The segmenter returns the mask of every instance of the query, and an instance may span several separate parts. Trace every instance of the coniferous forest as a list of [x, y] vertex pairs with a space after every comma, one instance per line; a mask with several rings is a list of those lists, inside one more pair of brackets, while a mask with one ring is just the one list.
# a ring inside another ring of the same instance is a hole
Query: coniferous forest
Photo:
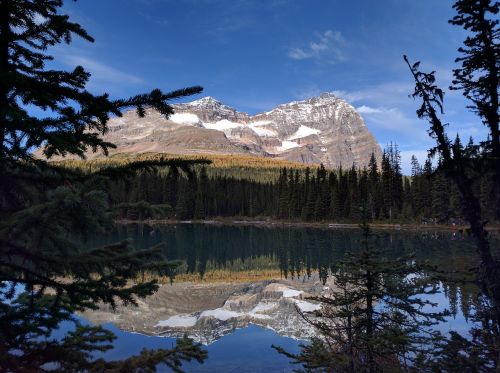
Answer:
[[[190, 327], [222, 337], [250, 319], [272, 320], [276, 309], [284, 308], [289, 312], [280, 318], [288, 333], [292, 313], [306, 323], [308, 341], [296, 345], [294, 352], [274, 342], [266, 348], [296, 367], [318, 372], [500, 372], [500, 264], [497, 241], [489, 227], [500, 220], [500, 19], [500, 2], [492, 0], [456, 0], [449, 23], [467, 34], [459, 47], [449, 91], [460, 91], [475, 119], [486, 130], [466, 142], [446, 131], [444, 91], [438, 85], [435, 71], [427, 72], [405, 55], [401, 62], [414, 86], [417, 118], [425, 120], [433, 145], [426, 160], [411, 159], [411, 175], [403, 175], [399, 147], [391, 142], [378, 160], [373, 153], [367, 166], [348, 165], [335, 169], [261, 158], [233, 156], [172, 156], [158, 153], [84, 160], [90, 152], [102, 151], [107, 157], [116, 146], [101, 137], [111, 129], [107, 122], [131, 109], [142, 119], [151, 107], [166, 120], [174, 115], [173, 101], [201, 93], [198, 85], [167, 92], [157, 88], [118, 99], [108, 93], [95, 94], [87, 87], [91, 74], [80, 64], [66, 71], [52, 60], [75, 62], [58, 51], [61, 44], [70, 44], [75, 37], [87, 42], [95, 42], [61, 0], [0, 0], [0, 372], [129, 372], [182, 371], [210, 361], [210, 355]], [[289, 221], [358, 223], [359, 232], [311, 227], [237, 227], [228, 225], [192, 224], [191, 220], [207, 220], [226, 217]], [[311, 42], [290, 50], [287, 57], [295, 62], [313, 59], [317, 68], [320, 54], [345, 42], [341, 33], [328, 30]], [[212, 284], [203, 282], [211, 271], [269, 269], [242, 285], [229, 282], [209, 294]], [[110, 358], [119, 337], [101, 322], [119, 322], [128, 311], [133, 323], [123, 326], [132, 342], [117, 358]], [[100, 72], [147, 86], [145, 81], [86, 58], [76, 58]], [[374, 233], [372, 223], [418, 223], [416, 232]], [[151, 339], [166, 337], [176, 327], [169, 343], [136, 345], [137, 331], [150, 333]], [[189, 282], [196, 276], [193, 294], [184, 290], [189, 287], [176, 287], [176, 297], [167, 298], [177, 275]], [[441, 235], [425, 229], [428, 224], [450, 224], [468, 227]], [[256, 337], [240, 351], [224, 351], [224, 360], [236, 352], [243, 356], [264, 340]], [[157, 219], [177, 222], [158, 226], [133, 223]], [[281, 334], [265, 324], [274, 341], [285, 342]], [[366, 113], [384, 110], [360, 105]], [[161, 316], [148, 312], [157, 305]], [[97, 314], [96, 324], [84, 319]], [[334, 48], [336, 58], [344, 56]]]
[[[397, 145], [390, 144], [384, 151], [382, 158], [378, 162], [373, 153], [368, 167], [354, 167], [330, 170], [320, 167], [292, 164], [288, 167], [278, 164], [271, 168], [262, 166], [244, 169], [245, 159], [224, 169], [219, 163], [213, 167], [209, 165], [195, 167], [191, 170], [183, 172], [175, 168], [163, 168], [154, 173], [141, 172], [131, 178], [109, 183], [110, 202], [114, 208], [116, 219], [137, 220], [155, 219], [198, 220], [220, 217], [270, 218], [292, 221], [319, 222], [323, 221], [344, 222], [360, 222], [362, 209], [368, 210], [368, 220], [377, 222], [440, 224], [464, 224], [458, 192], [452, 181], [439, 171], [439, 164], [434, 166], [429, 157], [422, 165], [414, 156], [411, 161], [411, 175], [402, 175], [400, 154]], [[494, 222], [494, 207], [489, 202], [492, 191], [491, 179], [485, 177], [476, 186], [481, 197], [481, 205], [486, 216]], [[472, 142], [464, 148], [458, 136], [453, 145], [466, 152], [472, 150]], [[69, 163], [73, 167], [85, 167], [85, 164]]]

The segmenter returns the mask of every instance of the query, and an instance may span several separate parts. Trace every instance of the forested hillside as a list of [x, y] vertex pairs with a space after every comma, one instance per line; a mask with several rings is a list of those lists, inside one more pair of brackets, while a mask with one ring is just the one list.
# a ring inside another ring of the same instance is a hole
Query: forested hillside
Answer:
[[[295, 221], [325, 221], [356, 222], [360, 220], [362, 210], [366, 209], [372, 221], [443, 223], [461, 223], [459, 200], [456, 188], [434, 166], [429, 158], [421, 165], [413, 156], [410, 176], [403, 176], [401, 170], [401, 159], [397, 146], [390, 144], [384, 151], [381, 163], [372, 155], [369, 165], [361, 169], [354, 166], [329, 171], [323, 167], [311, 168], [303, 164], [258, 157], [209, 155], [205, 156], [187, 156], [182, 159], [207, 159], [213, 163], [188, 169], [160, 168], [153, 172], [142, 172], [136, 175], [109, 183], [110, 198], [116, 218], [131, 220], [158, 219], [202, 219], [218, 217], [241, 217], [281, 219]], [[114, 164], [123, 164], [130, 161], [130, 156], [124, 155], [84, 162], [66, 161], [66, 166], [87, 170], [96, 170]], [[487, 178], [479, 184], [484, 209], [493, 219], [493, 211], [487, 202], [492, 186]], [[159, 154], [146, 154], [136, 157], [142, 160], [163, 157]], [[459, 138], [454, 145], [462, 147]]]
[[[121, 153], [105, 158], [97, 158], [85, 161], [77, 160], [63, 160], [55, 163], [63, 165], [67, 167], [86, 171], [88, 172], [98, 170], [112, 166], [119, 166], [127, 164], [133, 161], [142, 161], [175, 160], [180, 159], [190, 161], [208, 160], [210, 164], [206, 166], [207, 177], [233, 177], [237, 179], [243, 179], [252, 180], [263, 183], [277, 180], [281, 168], [291, 168], [301, 170], [305, 170], [308, 166], [303, 163], [299, 163], [276, 159], [271, 157], [262, 157], [237, 154], [228, 155], [214, 154], [186, 155], [179, 155], [160, 153], [143, 153], [137, 154]], [[159, 172], [168, 172], [167, 168]], [[200, 169], [195, 166], [195, 171]]]

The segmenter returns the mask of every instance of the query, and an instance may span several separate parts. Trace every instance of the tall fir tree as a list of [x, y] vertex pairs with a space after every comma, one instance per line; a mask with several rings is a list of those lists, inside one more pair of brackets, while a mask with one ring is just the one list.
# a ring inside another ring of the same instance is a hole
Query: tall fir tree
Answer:
[[[107, 206], [106, 182], [111, 178], [130, 176], [138, 170], [153, 169], [158, 166], [187, 167], [195, 162], [159, 160], [132, 162], [126, 165], [90, 170], [76, 170], [50, 163], [31, 154], [34, 149], [40, 148], [45, 157], [73, 155], [83, 158], [88, 150], [106, 152], [115, 145], [103, 141], [100, 135], [107, 131], [107, 122], [110, 116], [120, 116], [123, 109], [135, 107], [139, 116], [144, 116], [146, 107], [152, 107], [166, 117], [173, 113], [169, 100], [201, 92], [200, 86], [164, 93], [158, 89], [126, 99], [111, 100], [108, 94], [92, 95], [85, 87], [90, 75], [81, 65], [70, 71], [59, 71], [45, 66], [53, 58], [46, 53], [48, 48], [64, 42], [70, 43], [74, 35], [93, 42], [92, 37], [78, 24], [71, 21], [68, 15], [60, 13], [63, 0], [1, 0], [0, 5], [0, 174], [0, 325], [0, 370], [8, 372], [53, 370], [62, 372], [81, 371], [152, 371], [157, 364], [163, 363], [177, 371], [184, 360], [203, 360], [207, 354], [189, 339], [181, 339], [173, 349], [143, 350], [140, 354], [123, 360], [109, 361], [94, 358], [94, 353], [111, 349], [114, 334], [100, 326], [83, 326], [75, 316], [74, 312], [95, 308], [100, 301], [114, 307], [117, 302], [135, 304], [137, 298], [152, 294], [158, 287], [156, 281], [135, 281], [144, 270], [167, 275], [173, 266], [162, 258], [159, 247], [134, 252], [127, 241], [86, 250], [82, 241], [111, 224]], [[76, 328], [58, 339], [51, 336], [63, 320], [72, 322]], [[34, 106], [47, 114], [44, 118], [32, 115]]]
[[383, 202], [381, 193], [380, 178], [379, 170], [377, 161], [374, 153], [372, 152], [369, 163], [368, 167], [370, 188], [369, 197], [369, 204], [367, 205], [371, 214], [372, 219], [378, 218]]
[[373, 247], [370, 229], [366, 222], [360, 226], [363, 233], [360, 251], [347, 253], [345, 258], [338, 263], [331, 275], [335, 284], [327, 295], [308, 298], [321, 303], [321, 310], [309, 312], [297, 310], [315, 329], [318, 333], [308, 345], [301, 345], [301, 351], [295, 355], [277, 346], [273, 346], [279, 352], [291, 358], [294, 364], [300, 364], [309, 371], [342, 372], [356, 372], [409, 371], [420, 355], [428, 353], [433, 341], [440, 335], [431, 328], [439, 321], [442, 321], [446, 313], [434, 312], [429, 308], [436, 305], [423, 297], [437, 292], [432, 280], [425, 269], [416, 264], [411, 256], [407, 256], [390, 259], [380, 249]]
[[[405, 55], [404, 58], [416, 83], [412, 97], [421, 99], [421, 105], [417, 111], [417, 116], [427, 120], [430, 126], [429, 133], [436, 143], [435, 147], [430, 150], [431, 154], [439, 154], [441, 161], [440, 169], [455, 185], [461, 197], [462, 215], [468, 222], [481, 264], [478, 269], [478, 278], [482, 286], [483, 294], [488, 300], [493, 329], [497, 332], [494, 345], [500, 346], [498, 327], [500, 323], [500, 263], [494, 255], [486, 226], [487, 222], [481, 204], [480, 189], [476, 184], [483, 176], [491, 179], [493, 188], [490, 202], [494, 207], [496, 217], [500, 216], [500, 115], [499, 110], [500, 72], [500, 32], [498, 15], [500, 11], [500, 2], [489, 0], [458, 0], [453, 6], [457, 13], [449, 22], [454, 25], [462, 27], [468, 34], [459, 50], [460, 56], [455, 60], [459, 65], [453, 72], [454, 77], [451, 89], [461, 91], [469, 103], [468, 108], [474, 112], [487, 129], [489, 135], [477, 146], [471, 140], [462, 153], [450, 140], [446, 132], [446, 126], [439, 116], [443, 114], [444, 96], [443, 90], [437, 86], [434, 72], [427, 73], [420, 71], [420, 62], [411, 64]], [[497, 346], [495, 366], [500, 366], [500, 350]]]
[[391, 165], [390, 156], [387, 150], [388, 149], [384, 149], [382, 160], [381, 171], [381, 184], [383, 205], [381, 206], [381, 210], [383, 214], [382, 217], [391, 219], [393, 212], [392, 194], [393, 186], [393, 175]]

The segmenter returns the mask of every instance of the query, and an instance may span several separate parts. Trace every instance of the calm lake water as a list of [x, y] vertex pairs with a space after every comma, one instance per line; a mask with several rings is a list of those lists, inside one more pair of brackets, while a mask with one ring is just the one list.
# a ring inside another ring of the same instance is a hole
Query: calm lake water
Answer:
[[[259, 272], [274, 271], [284, 278], [307, 278], [314, 277], [323, 281], [347, 251], [357, 251], [361, 236], [359, 230], [263, 227], [257, 226], [224, 226], [212, 224], [151, 225], [118, 225], [110, 234], [93, 237], [87, 244], [92, 247], [131, 238], [137, 250], [161, 244], [165, 258], [183, 261], [177, 272], [178, 277], [186, 274], [208, 278], [211, 272], [223, 270], [235, 273], [249, 271]], [[209, 354], [208, 360], [202, 365], [190, 363], [184, 366], [187, 371], [214, 372], [291, 371], [295, 367], [269, 346], [280, 345], [292, 353], [298, 351], [299, 341], [281, 336], [271, 330], [251, 325], [227, 334], [206, 347]], [[416, 261], [431, 263], [444, 272], [466, 271], [478, 263], [470, 238], [459, 232], [438, 232], [432, 230], [419, 232], [399, 231], [374, 231], [373, 244], [383, 248], [387, 256], [398, 256], [414, 252]], [[439, 309], [449, 309], [452, 314], [445, 323], [438, 326], [441, 331], [455, 330], [465, 335], [469, 327], [467, 320], [473, 306], [473, 302], [477, 289], [471, 285], [440, 285], [442, 292], [431, 299], [439, 304]], [[139, 352], [143, 347], [154, 348], [171, 346], [175, 340], [171, 338], [154, 337], [122, 331], [111, 325], [118, 337], [113, 350], [106, 353], [105, 357], [111, 359], [121, 358]], [[499, 248], [498, 239], [493, 236], [494, 247]]]
[[[299, 344], [304, 342], [280, 336], [273, 331], [256, 326], [251, 325], [245, 328], [239, 329], [203, 348], [208, 352], [209, 358], [202, 364], [195, 362], [184, 363], [182, 369], [187, 372], [254, 372], [258, 371], [265, 372], [288, 372], [294, 368], [289, 364], [289, 360], [270, 347], [274, 344], [280, 346], [292, 353], [297, 353], [299, 349]], [[105, 327], [116, 335], [117, 339], [113, 342], [114, 348], [106, 353], [96, 353], [95, 357], [103, 357], [109, 360], [122, 359], [138, 353], [144, 348], [152, 349], [171, 348], [175, 345], [175, 338], [158, 337], [123, 331], [110, 323], [105, 323]], [[53, 335], [60, 338], [69, 330], [73, 329], [72, 324], [65, 322], [60, 328], [58, 332]], [[157, 372], [161, 372], [169, 368], [160, 365]], [[85, 324], [85, 320], [80, 320]]]

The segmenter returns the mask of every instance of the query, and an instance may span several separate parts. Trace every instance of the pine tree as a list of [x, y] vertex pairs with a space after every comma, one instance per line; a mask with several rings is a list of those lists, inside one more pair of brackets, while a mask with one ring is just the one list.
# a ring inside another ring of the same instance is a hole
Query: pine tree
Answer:
[[349, 198], [350, 203], [349, 218], [355, 221], [360, 221], [360, 210], [362, 206], [366, 206], [361, 203], [361, 198], [358, 186], [358, 173], [354, 163], [349, 172], [348, 180]]
[[335, 200], [334, 209], [334, 217], [342, 219], [348, 216], [350, 210], [349, 199], [348, 180], [347, 173], [343, 172], [342, 168], [339, 168], [338, 173], [338, 187], [334, 196]]
[[381, 193], [380, 178], [377, 161], [376, 160], [375, 155], [372, 151], [368, 167], [369, 177], [370, 190], [369, 195], [369, 203], [372, 219], [378, 218], [383, 202]]
[[327, 172], [323, 164], [321, 164], [317, 171], [318, 196], [317, 198], [316, 217], [317, 220], [323, 220], [328, 218], [330, 205], [330, 192], [328, 183]]
[[304, 175], [304, 179], [302, 185], [302, 189], [300, 195], [300, 209], [301, 217], [304, 218], [304, 211], [308, 198], [309, 194], [310, 182], [310, 177], [311, 171], [309, 167], [308, 166], [305, 170]]
[[403, 177], [401, 169], [401, 157], [399, 149], [397, 144], [391, 144], [391, 153], [390, 151], [392, 174], [392, 192], [393, 200], [392, 204], [394, 208], [397, 216], [401, 212], [403, 201]]
[[278, 206], [277, 214], [279, 218], [283, 218], [288, 219], [290, 216], [290, 208], [289, 204], [290, 200], [290, 190], [288, 182], [288, 177], [287, 170], [288, 169], [284, 168], [280, 171], [280, 175], [278, 181], [277, 187], [279, 195]]
[[338, 207], [339, 209], [337, 197], [339, 185], [338, 182], [337, 174], [336, 173], [332, 171], [329, 175], [329, 182], [328, 180], [330, 191], [330, 216], [333, 220], [338, 218]]
[[437, 172], [437, 173], [433, 175], [432, 188], [430, 192], [431, 198], [431, 202], [433, 214], [437, 222], [441, 223], [447, 221], [450, 215], [449, 210], [449, 193], [446, 180], [444, 176], [441, 172]]
[[393, 198], [392, 194], [393, 186], [393, 177], [390, 159], [387, 149], [384, 149], [382, 160], [381, 173], [381, 180], [382, 196], [383, 204], [381, 209], [383, 212], [383, 218], [392, 218], [393, 208]]
[[[432, 175], [434, 174], [434, 169], [432, 165], [432, 160], [429, 155], [424, 164], [421, 181], [421, 186], [420, 190], [421, 194], [421, 200], [425, 202], [428, 198], [429, 191], [433, 190], [432, 189], [433, 183]], [[425, 218], [430, 218], [432, 215], [432, 210], [430, 204], [424, 202], [422, 210]]]
[[288, 176], [288, 182], [287, 180], [289, 195], [289, 199], [288, 203], [289, 213], [288, 217], [292, 219], [297, 219], [298, 200], [298, 196], [299, 192], [298, 187], [298, 173], [295, 177], [294, 169], [290, 169]]
[[[460, 65], [453, 71], [454, 77], [451, 89], [460, 90], [469, 102], [468, 108], [477, 114], [478, 118], [488, 129], [488, 137], [481, 142], [479, 147], [471, 141], [461, 154], [458, 146], [454, 146], [449, 139], [440, 116], [443, 112], [444, 92], [436, 84], [435, 72], [426, 73], [419, 70], [420, 61], [411, 65], [406, 55], [404, 58], [416, 83], [412, 97], [421, 99], [422, 104], [417, 111], [417, 116], [427, 120], [430, 126], [429, 133], [436, 143], [436, 147], [429, 151], [433, 154], [438, 154], [442, 160], [440, 169], [455, 185], [461, 197], [462, 214], [470, 225], [470, 232], [475, 241], [477, 252], [481, 262], [478, 272], [479, 281], [482, 285], [483, 295], [487, 297], [490, 308], [488, 312], [491, 316], [496, 334], [495, 341], [496, 346], [500, 345], [498, 326], [500, 322], [500, 262], [494, 256], [489, 239], [476, 182], [483, 176], [491, 178], [493, 187], [491, 203], [494, 207], [496, 216], [500, 218], [500, 115], [499, 110], [500, 72], [500, 32], [498, 15], [500, 11], [500, 2], [488, 0], [458, 0], [453, 6], [458, 13], [449, 23], [461, 27], [467, 32], [467, 36], [459, 50], [460, 56], [455, 60]], [[500, 365], [500, 351], [496, 350], [496, 367]]]
[[317, 203], [318, 195], [316, 179], [317, 178], [313, 177], [309, 180], [309, 184], [307, 188], [308, 193], [307, 198], [302, 210], [302, 218], [306, 221], [312, 221], [315, 217], [316, 209], [318, 205]]
[[428, 353], [432, 342], [439, 335], [430, 328], [443, 318], [445, 314], [422, 309], [435, 305], [421, 297], [427, 294], [434, 294], [436, 290], [424, 268], [417, 265], [411, 256], [390, 259], [380, 250], [372, 246], [370, 228], [364, 223], [361, 227], [363, 234], [360, 251], [348, 253], [335, 269], [332, 274], [334, 285], [329, 294], [310, 298], [321, 303], [320, 311], [308, 312], [297, 311], [315, 328], [319, 335], [312, 340], [310, 345], [302, 345], [300, 354], [292, 354], [279, 347], [274, 346], [278, 351], [292, 359], [295, 364], [300, 364], [309, 370], [348, 372], [400, 371], [415, 361], [417, 356]]
[[[189, 339], [181, 339], [172, 350], [144, 350], [138, 355], [119, 361], [94, 360], [94, 352], [112, 349], [113, 334], [101, 327], [82, 326], [74, 316], [74, 312], [97, 308], [99, 301], [115, 307], [116, 303], [135, 304], [137, 298], [152, 294], [158, 287], [156, 281], [134, 281], [145, 271], [162, 274], [170, 274], [173, 264], [162, 259], [160, 247], [134, 252], [127, 241], [92, 249], [85, 249], [81, 243], [90, 235], [110, 225], [106, 184], [108, 180], [132, 175], [139, 170], [167, 167], [189, 167], [194, 161], [171, 161], [163, 159], [133, 162], [115, 167], [108, 166], [95, 170], [72, 170], [33, 156], [32, 150], [39, 147], [46, 157], [70, 155], [84, 157], [87, 151], [101, 150], [106, 154], [114, 145], [103, 141], [99, 135], [107, 131], [106, 123], [111, 115], [120, 116], [123, 109], [135, 107], [139, 116], [144, 116], [146, 107], [151, 107], [168, 117], [173, 111], [168, 100], [201, 92], [200, 86], [166, 93], [157, 90], [122, 100], [111, 100], [107, 94], [93, 95], [84, 88], [90, 76], [80, 65], [72, 71], [60, 71], [46, 68], [45, 64], [53, 58], [46, 54], [47, 48], [64, 42], [70, 43], [73, 35], [93, 42], [92, 37], [79, 25], [60, 12], [63, 0], [1, 0], [0, 5], [0, 174], [0, 326], [0, 371], [40, 371], [53, 368], [59, 371], [152, 371], [157, 364], [163, 363], [178, 371], [182, 362], [192, 360], [203, 361], [207, 354]], [[72, 321], [76, 328], [58, 340], [50, 337], [62, 321]], [[36, 107], [50, 114], [42, 118], [32, 115], [28, 107]]]
[[177, 168], [171, 168], [168, 173], [164, 181], [164, 185], [163, 192], [165, 196], [165, 202], [172, 206], [176, 206], [177, 204], [178, 190], [177, 192], [178, 184], [178, 180], [179, 174]]
[[206, 215], [205, 210], [204, 197], [203, 192], [198, 189], [195, 199], [195, 205], [193, 214], [193, 218], [197, 220], [204, 219]]
[[[430, 358], [424, 359], [415, 366], [422, 371], [445, 372], [450, 371], [488, 372], [498, 370], [498, 347], [497, 342], [499, 327], [491, 317], [491, 312], [492, 306], [487, 297], [476, 295], [475, 311], [470, 321], [474, 324], [466, 336], [451, 330], [449, 338], [439, 338], [434, 341], [433, 346], [433, 350]], [[463, 314], [467, 315], [467, 311]]]
[[425, 203], [424, 193], [423, 189], [422, 180], [422, 168], [415, 155], [412, 155], [411, 162], [411, 183], [412, 205], [412, 216], [417, 219], [421, 219], [423, 217], [422, 214]]
[[403, 195], [403, 204], [402, 213], [403, 217], [407, 220], [411, 220], [413, 217], [413, 212], [415, 211], [414, 196], [410, 182], [409, 178], [405, 176], [404, 180]]
[[364, 167], [360, 174], [359, 179], [358, 187], [359, 191], [359, 195], [360, 201], [358, 202], [358, 206], [361, 207], [365, 206], [369, 214], [368, 218], [372, 219], [373, 217], [372, 213], [372, 209], [368, 207], [369, 199], [369, 189], [370, 191], [369, 178], [368, 171], [366, 167]]
[[193, 215], [194, 219], [204, 219], [207, 214], [206, 207], [207, 203], [208, 185], [208, 178], [206, 168], [202, 167], [200, 171], [198, 180], [197, 184], [197, 188], [195, 200], [194, 211]]
[[421, 168], [419, 163], [415, 155], [412, 155], [411, 160], [411, 175], [412, 177], [416, 177], [421, 174]]

